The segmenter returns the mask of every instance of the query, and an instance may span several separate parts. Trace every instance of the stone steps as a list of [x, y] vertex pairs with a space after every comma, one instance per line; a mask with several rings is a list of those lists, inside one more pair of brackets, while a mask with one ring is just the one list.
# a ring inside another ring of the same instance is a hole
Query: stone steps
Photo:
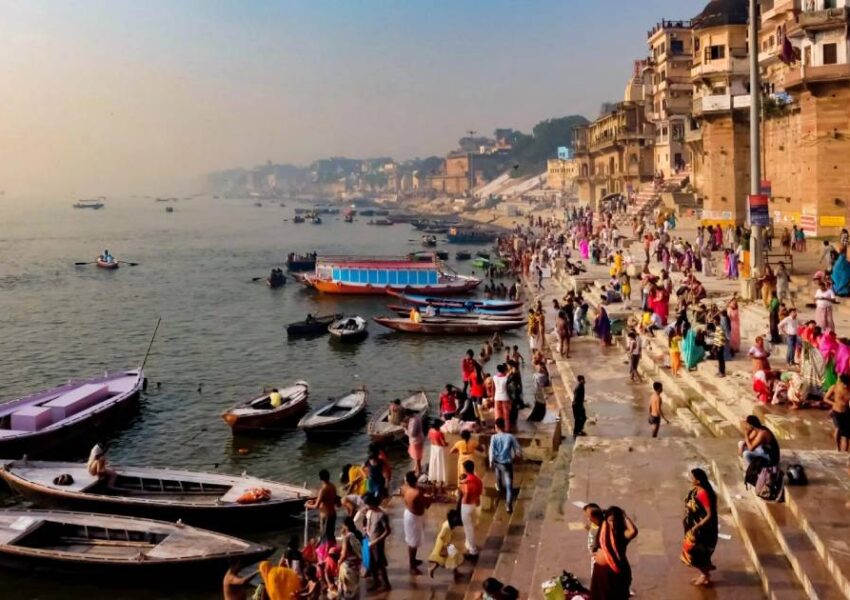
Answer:
[[737, 460], [729, 460], [724, 456], [724, 460], [716, 458], [712, 461], [714, 479], [717, 483], [717, 493], [730, 508], [737, 530], [752, 563], [761, 580], [763, 590], [769, 600], [796, 600], [806, 597], [806, 593], [799, 581], [792, 566], [757, 504], [763, 501], [755, 497], [743, 484], [743, 472]]

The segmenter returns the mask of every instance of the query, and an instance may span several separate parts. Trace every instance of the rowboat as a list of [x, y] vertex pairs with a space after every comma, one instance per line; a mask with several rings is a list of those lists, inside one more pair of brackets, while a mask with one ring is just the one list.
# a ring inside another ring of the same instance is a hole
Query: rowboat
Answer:
[[430, 407], [428, 399], [424, 392], [418, 392], [401, 401], [402, 424], [395, 425], [389, 422], [389, 407], [374, 415], [367, 425], [367, 432], [371, 440], [377, 442], [389, 442], [402, 440], [406, 435], [404, 423], [406, 419], [415, 414], [424, 419], [427, 415]]
[[480, 229], [473, 227], [466, 227], [457, 226], [449, 228], [447, 235], [448, 243], [462, 244], [466, 243], [470, 244], [477, 243], [490, 243], [498, 237], [496, 232], [488, 230]]
[[95, 199], [91, 200], [79, 200], [71, 206], [78, 209], [100, 209], [104, 207], [104, 203], [99, 199]]
[[91, 443], [90, 434], [104, 435], [106, 426], [128, 415], [136, 408], [138, 399], [144, 384], [143, 370], [133, 370], [109, 373], [85, 380], [73, 381], [61, 386], [15, 400], [0, 404], [0, 454], [13, 457], [25, 454], [32, 456], [42, 456], [59, 447], [71, 445], [75, 442]]
[[[259, 523], [265, 518], [303, 509], [303, 502], [313, 494], [308, 489], [247, 476], [187, 471], [174, 469], [109, 465], [118, 474], [113, 485], [89, 474], [86, 463], [32, 461], [26, 459], [1, 463], [0, 477], [15, 491], [42, 506], [112, 514], [130, 515], [207, 525], [216, 529], [227, 528], [251, 522]], [[256, 488], [270, 491], [265, 501], [245, 502]], [[58, 485], [55, 480], [62, 475], [70, 475], [73, 481], [68, 485]]]
[[353, 317], [345, 317], [333, 323], [327, 328], [333, 338], [346, 342], [353, 342], [365, 339], [368, 334], [367, 327], [367, 321], [358, 315]]
[[[521, 309], [515, 309], [504, 311], [476, 308], [469, 309], [465, 307], [434, 307], [439, 309], [439, 315], [434, 316], [449, 317], [462, 317], [476, 318], [488, 316], [519, 319], [524, 318]], [[411, 310], [411, 306], [405, 306], [392, 304], [387, 307], [400, 316], [409, 316]]]
[[305, 416], [298, 422], [298, 428], [303, 430], [307, 435], [329, 433], [350, 429], [353, 422], [363, 415], [366, 407], [368, 394], [365, 389], [353, 391], [336, 399], [331, 399], [329, 403]]
[[0, 511], [0, 563], [11, 568], [33, 572], [59, 573], [72, 576], [103, 577], [133, 581], [135, 585], [143, 585], [165, 576], [181, 576], [169, 582], [186, 581], [189, 574], [206, 577], [211, 573], [223, 573], [232, 561], [256, 562], [273, 553], [273, 548], [222, 534], [175, 523], [128, 517], [72, 512], [9, 509]]
[[437, 244], [437, 240], [436, 236], [432, 235], [423, 235], [421, 242], [423, 246], [430, 247], [435, 247]]
[[308, 407], [309, 385], [306, 381], [298, 381], [294, 385], [278, 390], [282, 397], [282, 403], [276, 408], [271, 406], [270, 395], [272, 391], [267, 391], [258, 397], [236, 404], [222, 414], [222, 418], [235, 432], [259, 430], [279, 429], [287, 423], [292, 423], [306, 412]]
[[396, 297], [409, 304], [420, 306], [426, 306], [430, 304], [436, 307], [441, 307], [482, 308], [495, 311], [503, 311], [522, 308], [524, 302], [520, 301], [488, 300], [489, 299], [452, 299], [411, 294], [389, 291], [389, 295]]
[[305, 221], [304, 217], [300, 215], [295, 215], [293, 219], [293, 223], [300, 224], [300, 223], [304, 223]]
[[490, 259], [478, 257], [473, 260], [472, 264], [476, 267], [480, 268], [484, 268], [495, 267], [501, 269], [505, 268], [507, 265], [503, 260], [499, 259]]
[[95, 260], [97, 267], [105, 269], [115, 269], [119, 268], [120, 264], [118, 261], [112, 260], [107, 261], [99, 257]]
[[316, 265], [316, 253], [300, 254], [290, 253], [287, 257], [286, 265], [289, 272], [305, 272], [314, 270]]
[[309, 317], [303, 321], [293, 322], [286, 326], [288, 336], [297, 336], [318, 335], [327, 333], [330, 324], [342, 318], [343, 314], [332, 314], [323, 316]]
[[471, 254], [469, 252], [465, 251], [460, 251], [456, 253], [456, 260], [468, 260], [471, 258]]
[[380, 325], [399, 332], [435, 335], [475, 335], [488, 334], [522, 328], [525, 324], [525, 320], [478, 320], [446, 319], [442, 318], [424, 319], [418, 323], [402, 318], [375, 317], [373, 320]]
[[268, 276], [265, 280], [266, 285], [270, 288], [275, 289], [284, 286], [286, 282], [286, 276], [282, 275], [274, 278]]

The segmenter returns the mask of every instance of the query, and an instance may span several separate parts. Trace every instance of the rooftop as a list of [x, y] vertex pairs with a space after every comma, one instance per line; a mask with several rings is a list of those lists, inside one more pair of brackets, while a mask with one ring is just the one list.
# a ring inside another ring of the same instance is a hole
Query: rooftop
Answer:
[[705, 7], [702, 12], [692, 20], [693, 29], [701, 29], [731, 25], [746, 25], [748, 22], [748, 5], [747, 0], [711, 0]]

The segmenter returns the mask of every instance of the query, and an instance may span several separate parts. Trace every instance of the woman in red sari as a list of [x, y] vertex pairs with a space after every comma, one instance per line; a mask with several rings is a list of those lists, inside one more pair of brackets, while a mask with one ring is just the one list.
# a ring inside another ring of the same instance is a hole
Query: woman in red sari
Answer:
[[631, 568], [626, 555], [627, 546], [638, 534], [638, 529], [621, 508], [612, 505], [604, 513], [605, 517], [598, 531], [598, 549], [595, 554], [595, 562], [592, 574], [590, 590], [590, 600], [628, 600], [630, 596], [630, 587], [632, 579]]
[[707, 474], [701, 469], [695, 468], [690, 473], [693, 486], [686, 499], [686, 513], [683, 522], [684, 536], [681, 560], [687, 565], [700, 571], [700, 576], [691, 581], [693, 585], [700, 586], [711, 586], [710, 572], [716, 568], [711, 561], [718, 539], [718, 527], [717, 496], [710, 483]]

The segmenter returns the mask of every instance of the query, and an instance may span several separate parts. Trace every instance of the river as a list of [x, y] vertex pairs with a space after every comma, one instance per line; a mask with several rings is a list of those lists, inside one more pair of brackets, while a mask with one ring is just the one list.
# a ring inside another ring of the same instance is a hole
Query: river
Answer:
[[[284, 324], [311, 314], [341, 312], [369, 317], [387, 313], [387, 298], [322, 296], [291, 281], [276, 291], [251, 278], [265, 276], [273, 266], [283, 266], [288, 251], [316, 251], [322, 254], [400, 255], [421, 249], [419, 234], [408, 225], [369, 226], [365, 217], [348, 224], [336, 215], [325, 215], [323, 225], [294, 224], [294, 203], [265, 202], [258, 208], [252, 201], [197, 198], [173, 202], [174, 213], [166, 213], [164, 204], [141, 198], [110, 199], [102, 211], [72, 209], [70, 200], [19, 201], [0, 197], [0, 399], [7, 400], [78, 377], [85, 377], [110, 369], [132, 368], [139, 365], [158, 317], [163, 319], [145, 370], [150, 383], [137, 416], [111, 438], [110, 461], [240, 473], [314, 486], [320, 467], [336, 474], [345, 462], [364, 460], [368, 439], [362, 430], [327, 443], [307, 442], [300, 431], [264, 438], [234, 437], [219, 415], [225, 408], [266, 388], [304, 379], [310, 383], [313, 404], [361, 385], [367, 386], [371, 411], [414, 390], [425, 389], [434, 404], [444, 383], [459, 381], [459, 361], [467, 347], [479, 348], [484, 340], [406, 336], [388, 332], [371, 322], [369, 338], [356, 345], [340, 345], [327, 338], [288, 341]], [[134, 588], [62, 583], [5, 573], [0, 575], [3, 598], [149, 598], [158, 596]], [[120, 260], [139, 262], [112, 272], [73, 263], [92, 259], [106, 247]], [[282, 545], [286, 532], [267, 531], [258, 538]], [[194, 593], [167, 597], [218, 598], [218, 593]], [[473, 265], [449, 261], [461, 272], [469, 273]], [[15, 504], [18, 500], [0, 492], [0, 503]], [[393, 458], [402, 464], [406, 453], [400, 449]]]

